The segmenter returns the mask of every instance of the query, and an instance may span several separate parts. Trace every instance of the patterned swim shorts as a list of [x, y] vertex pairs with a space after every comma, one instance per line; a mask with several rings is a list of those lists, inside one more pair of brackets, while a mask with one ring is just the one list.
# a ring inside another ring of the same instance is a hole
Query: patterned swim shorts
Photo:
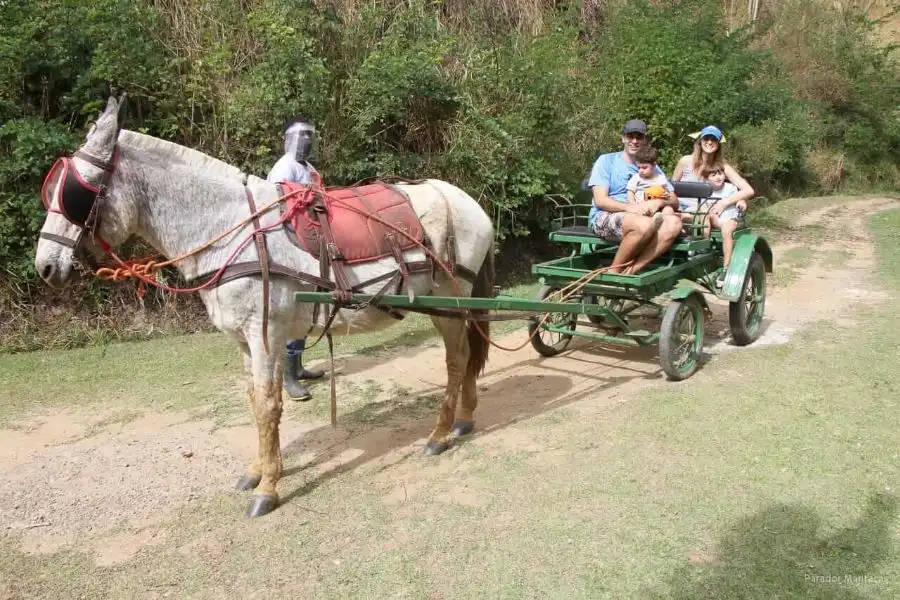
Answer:
[[596, 235], [609, 242], [616, 243], [621, 242], [623, 234], [623, 223], [626, 213], [624, 212], [618, 212], [612, 213], [601, 210], [597, 215], [592, 225], [592, 229]]

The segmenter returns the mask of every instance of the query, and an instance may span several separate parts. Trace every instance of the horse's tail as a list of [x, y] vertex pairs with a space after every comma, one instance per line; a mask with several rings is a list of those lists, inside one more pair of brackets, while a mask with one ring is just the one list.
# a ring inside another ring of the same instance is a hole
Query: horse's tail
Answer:
[[[469, 348], [469, 357], [467, 367], [467, 374], [476, 377], [483, 372], [487, 361], [490, 345], [490, 321], [469, 321], [467, 333]], [[486, 256], [476, 276], [471, 295], [473, 297], [488, 298], [493, 296], [494, 274], [494, 247], [493, 242], [488, 249]], [[474, 316], [487, 315], [489, 310], [471, 310]]]

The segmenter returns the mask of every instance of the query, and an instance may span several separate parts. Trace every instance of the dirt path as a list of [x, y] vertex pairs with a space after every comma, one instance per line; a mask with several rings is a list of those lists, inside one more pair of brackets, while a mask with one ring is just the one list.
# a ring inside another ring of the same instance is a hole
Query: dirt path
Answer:
[[[171, 522], [194, 502], [206, 502], [227, 491], [242, 467], [255, 453], [256, 433], [245, 418], [224, 428], [186, 413], [144, 414], [113, 412], [102, 414], [67, 411], [1, 433], [0, 450], [0, 539], [31, 555], [74, 549], [90, 553], [97, 566], [127, 562], [140, 549], [169, 544]], [[388, 362], [382, 357], [351, 357], [343, 361], [339, 382], [344, 394], [357, 394], [357, 410], [342, 409], [337, 430], [332, 430], [324, 416], [310, 422], [311, 408], [288, 406], [283, 420], [282, 439], [287, 471], [281, 487], [288, 505], [328, 479], [349, 472], [385, 489], [387, 505], [445, 485], [444, 501], [475, 506], [477, 497], [440, 480], [463, 466], [452, 460], [409, 461], [418, 454], [432, 424], [445, 377], [443, 350], [435, 347], [399, 354]], [[488, 368], [480, 383], [481, 405], [477, 414], [478, 435], [468, 442], [488, 456], [535, 448], [535, 437], [521, 434], [517, 421], [546, 418], [551, 435], [553, 415], [559, 409], [598, 416], [615, 403], [627, 402], [636, 390], [664, 383], [655, 348], [630, 349], [575, 340], [563, 355], [548, 360], [537, 356], [529, 346], [517, 353], [492, 349]], [[865, 214], [899, 206], [898, 200], [875, 198], [853, 203], [854, 216], [848, 218], [846, 208], [829, 207], [804, 216], [797, 227], [818, 223], [825, 228], [811, 256], [799, 240], [790, 240], [774, 248], [776, 276], [767, 298], [766, 331], [754, 347], [786, 343], [801, 328], [822, 319], [850, 327], [857, 307], [885, 300], [886, 296], [869, 277], [874, 265], [873, 244], [866, 234]], [[715, 302], [707, 349], [712, 355], [736, 350], [727, 342], [727, 304]], [[222, 537], [214, 531], [182, 550], [215, 553]], [[794, 256], [795, 279], [779, 284], [786, 256]], [[506, 346], [519, 346], [527, 334], [518, 332], [497, 341]], [[553, 440], [540, 444], [547, 462], [554, 461]], [[296, 509], [276, 511], [270, 521], [297, 516]], [[325, 386], [317, 388], [318, 402], [326, 403]]]

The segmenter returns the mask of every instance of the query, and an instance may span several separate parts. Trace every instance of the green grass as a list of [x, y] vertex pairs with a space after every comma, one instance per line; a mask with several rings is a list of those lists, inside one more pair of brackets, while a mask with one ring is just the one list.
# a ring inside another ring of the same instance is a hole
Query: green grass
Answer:
[[770, 277], [770, 281], [773, 288], [785, 287], [795, 282], [801, 275], [803, 270], [806, 269], [816, 262], [817, 255], [815, 250], [807, 246], [798, 246], [784, 251], [778, 254], [778, 267]]
[[791, 248], [781, 253], [779, 263], [790, 265], [797, 268], [806, 268], [815, 261], [816, 253], [814, 249], [806, 246]]
[[764, 235], [771, 241], [777, 241], [787, 238], [801, 235], [808, 241], [825, 238], [826, 232], [825, 226], [820, 223], [810, 223], [800, 227], [797, 222], [802, 216], [812, 211], [849, 205], [867, 198], [863, 196], [830, 196], [828, 197], [818, 197], [796, 198], [772, 204], [751, 204], [747, 214], [747, 223], [756, 231]]
[[[876, 599], [900, 597], [900, 553], [897, 546], [900, 470], [896, 423], [900, 399], [900, 364], [896, 352], [900, 310], [895, 301], [859, 311], [853, 330], [822, 321], [785, 346], [752, 348], [724, 354], [686, 383], [660, 385], [601, 411], [580, 412], [573, 406], [537, 415], [488, 432], [437, 460], [414, 454], [380, 478], [378, 468], [365, 462], [340, 475], [318, 481], [301, 472], [284, 480], [284, 494], [302, 490], [271, 516], [249, 524], [240, 517], [247, 496], [226, 491], [205, 502], [186, 504], [167, 526], [170, 537], [165, 546], [142, 549], [132, 561], [110, 569], [97, 568], [79, 551], [32, 557], [18, 552], [9, 537], [0, 542], [0, 563], [8, 577], [0, 589], [13, 597], [141, 597], [152, 592], [183, 598], [232, 598], [257, 593], [314, 598], [749, 599]], [[871, 227], [877, 241], [878, 283], [900, 298], [900, 210], [872, 216]], [[153, 372], [160, 397], [177, 388], [169, 382], [202, 370], [195, 364], [179, 367], [171, 342], [123, 347], [121, 355], [167, 364]], [[434, 412], [382, 412], [374, 406], [358, 420], [402, 423]], [[509, 450], [491, 442], [496, 434], [516, 432], [528, 442]], [[205, 535], [213, 548], [184, 555], [176, 549]], [[51, 377], [20, 370], [15, 378], [30, 379], [31, 388], [50, 384]], [[60, 366], [61, 373], [78, 372], [78, 362]], [[223, 371], [225, 367], [210, 356], [205, 366]], [[113, 388], [104, 378], [92, 376], [88, 380]]]
[[[214, 416], [219, 423], [246, 412], [243, 382], [243, 367], [237, 347], [226, 335], [217, 332], [184, 336], [176, 336], [148, 341], [119, 343], [78, 349], [0, 355], [0, 426], [9, 426], [26, 414], [71, 407], [84, 407], [92, 404], [119, 405], [126, 409], [195, 410], [202, 416]], [[335, 338], [335, 356], [387, 357], [391, 350], [441, 344], [440, 337], [427, 316], [412, 313], [403, 321], [381, 332]], [[324, 338], [304, 354], [305, 365], [321, 360], [327, 369], [327, 343]], [[492, 323], [492, 335], [503, 335], [524, 327], [523, 321]], [[523, 283], [510, 288], [506, 293], [532, 297], [538, 286], [534, 283]]]
[[830, 250], [820, 256], [821, 264], [826, 267], [831, 268], [838, 268], [846, 266], [847, 261], [853, 258], [853, 253], [845, 250]]

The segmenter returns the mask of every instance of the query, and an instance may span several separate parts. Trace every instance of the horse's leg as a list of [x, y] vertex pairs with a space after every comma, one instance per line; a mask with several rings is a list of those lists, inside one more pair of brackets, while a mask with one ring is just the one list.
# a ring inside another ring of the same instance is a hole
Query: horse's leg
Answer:
[[466, 330], [466, 324], [464, 320], [432, 317], [432, 321], [443, 337], [446, 354], [447, 376], [447, 384], [445, 396], [442, 402], [436, 425], [429, 437], [424, 450], [425, 454], [432, 455], [440, 454], [448, 448], [450, 432], [462, 383], [465, 374], [469, 351]]
[[[250, 413], [255, 417], [255, 413], [253, 405], [254, 379], [253, 374], [253, 364], [249, 346], [245, 343], [241, 343], [240, 346], [243, 362], [244, 369], [247, 377], [246, 384], [246, 388]], [[242, 491], [248, 491], [256, 488], [259, 484], [262, 477], [260, 464], [258, 456], [253, 461], [245, 474], [238, 479], [235, 488]]]
[[462, 385], [462, 392], [459, 405], [456, 412], [456, 419], [452, 428], [451, 434], [455, 436], [462, 436], [470, 434], [474, 429], [474, 413], [477, 407], [478, 402], [477, 393], [476, 374], [467, 368]]
[[[282, 473], [283, 463], [280, 445], [279, 427], [282, 410], [282, 377], [283, 365], [280, 353], [266, 353], [259, 339], [250, 347], [253, 372], [253, 387], [251, 401], [252, 410], [257, 423], [259, 442], [258, 457], [256, 463], [259, 467], [261, 478], [256, 488], [246, 514], [249, 518], [262, 516], [274, 510], [278, 503], [277, 485]], [[270, 348], [279, 348], [285, 343], [270, 336]]]

